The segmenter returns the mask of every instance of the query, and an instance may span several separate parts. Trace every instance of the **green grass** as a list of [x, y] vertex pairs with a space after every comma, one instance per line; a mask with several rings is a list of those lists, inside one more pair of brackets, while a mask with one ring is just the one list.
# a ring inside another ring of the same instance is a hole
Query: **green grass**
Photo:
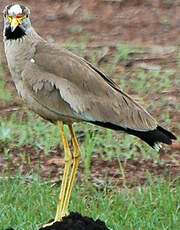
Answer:
[[[177, 230], [180, 225], [180, 184], [170, 181], [162, 181], [158, 179], [152, 183], [151, 178], [146, 186], [131, 190], [127, 189], [127, 188], [122, 191], [116, 187], [104, 186], [103, 191], [94, 187], [91, 183], [85, 182], [80, 186], [75, 186], [70, 204], [70, 211], [76, 211], [96, 219], [98, 218], [104, 221], [110, 229], [117, 230], [145, 230]], [[27, 176], [23, 178], [17, 174], [14, 178], [0, 178], [0, 205], [1, 229], [3, 230], [11, 226], [17, 230], [37, 230], [50, 219], [54, 217], [56, 210], [56, 204], [60, 187], [52, 186], [52, 182], [42, 182], [38, 176]]]

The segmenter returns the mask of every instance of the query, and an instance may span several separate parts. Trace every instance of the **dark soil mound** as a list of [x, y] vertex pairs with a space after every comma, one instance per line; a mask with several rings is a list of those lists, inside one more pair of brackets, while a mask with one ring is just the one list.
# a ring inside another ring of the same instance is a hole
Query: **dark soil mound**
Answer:
[[94, 221], [93, 219], [85, 216], [83, 217], [81, 214], [77, 213], [71, 212], [69, 216], [63, 218], [63, 221], [59, 222], [56, 222], [51, 226], [39, 229], [40, 230], [110, 230], [106, 227], [105, 223], [99, 220]]
[[[104, 222], [100, 221], [99, 219], [95, 221], [91, 218], [84, 216], [78, 213], [71, 212], [69, 216], [62, 218], [64, 219], [60, 222], [56, 222], [52, 225], [44, 228], [40, 228], [39, 230], [109, 230], [106, 226]], [[11, 228], [7, 229], [5, 230], [15, 230]]]

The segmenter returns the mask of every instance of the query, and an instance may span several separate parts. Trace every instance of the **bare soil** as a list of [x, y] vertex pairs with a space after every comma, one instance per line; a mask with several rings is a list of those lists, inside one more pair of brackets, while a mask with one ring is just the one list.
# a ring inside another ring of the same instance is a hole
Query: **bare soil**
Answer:
[[[121, 43], [125, 43], [132, 47], [144, 47], [147, 52], [142, 57], [136, 56], [131, 63], [120, 63], [120, 68], [118, 74], [123, 74], [128, 67], [131, 71], [136, 68], [138, 63], [142, 61], [149, 65], [165, 65], [176, 70], [176, 74], [174, 80], [174, 86], [167, 92], [160, 92], [159, 95], [150, 95], [146, 99], [145, 103], [149, 103], [153, 100], [157, 102], [164, 96], [167, 100], [167, 104], [171, 117], [172, 124], [168, 127], [179, 137], [180, 132], [178, 125], [180, 122], [180, 111], [176, 111], [173, 102], [180, 103], [180, 87], [176, 82], [176, 78], [179, 77], [179, 68], [177, 56], [177, 50], [179, 50], [180, 40], [180, 5], [179, 1], [158, 0], [121, 0], [117, 1], [109, 0], [93, 0], [89, 1], [83, 0], [42, 0], [38, 1], [32, 0], [22, 0], [21, 3], [29, 6], [32, 12], [31, 16], [33, 25], [41, 36], [50, 41], [55, 41], [63, 46], [71, 42], [77, 44], [83, 42], [84, 48], [87, 52], [86, 58], [89, 59], [89, 53], [93, 50], [99, 51], [99, 64], [103, 68], [113, 55], [117, 44]], [[141, 158], [134, 160], [129, 160], [121, 163], [124, 169], [126, 180], [126, 185], [133, 187], [146, 182], [147, 178], [147, 172], [149, 172], [154, 176], [177, 178], [180, 174], [180, 143], [176, 142], [175, 144], [160, 152], [163, 165], [155, 165], [153, 161], [145, 161]], [[11, 167], [13, 173], [22, 165], [24, 174], [32, 170], [37, 171], [33, 166], [40, 162], [40, 173], [42, 177], [59, 181], [59, 173], [58, 168], [64, 165], [62, 148], [58, 146], [56, 154], [45, 156], [43, 152], [37, 154], [34, 148], [12, 149], [13, 155], [13, 159]], [[121, 187], [124, 183], [122, 175], [119, 168], [119, 164], [117, 160], [110, 162], [102, 160], [97, 153], [94, 153], [91, 168], [92, 172], [89, 178], [92, 182], [97, 183], [97, 179], [103, 180], [106, 174], [107, 178]], [[22, 114], [21, 101], [14, 89], [14, 101], [8, 105], [4, 106], [0, 106], [0, 113], [2, 116], [6, 115], [18, 106]], [[7, 87], [14, 87], [8, 70], [6, 61], [2, 51], [3, 77], [6, 79]], [[8, 162], [5, 158], [3, 149], [0, 144], [0, 172], [5, 172], [8, 166]], [[158, 118], [161, 112], [165, 111], [167, 107], [163, 107], [152, 111], [154, 117]], [[0, 10], [13, 1], [5, 0], [0, 0]], [[24, 163], [18, 153], [25, 150], [27, 154], [27, 158]], [[160, 51], [154, 56], [149, 50], [155, 49]], [[0, 20], [1, 32], [3, 25], [2, 16]], [[81, 175], [84, 173], [84, 167], [80, 166]], [[101, 54], [104, 47], [107, 48], [105, 53]], [[111, 77], [116, 81], [116, 75]], [[129, 93], [134, 93], [132, 88]], [[81, 176], [79, 174], [79, 179], [82, 180]], [[2, 34], [0, 39], [2, 43]]]

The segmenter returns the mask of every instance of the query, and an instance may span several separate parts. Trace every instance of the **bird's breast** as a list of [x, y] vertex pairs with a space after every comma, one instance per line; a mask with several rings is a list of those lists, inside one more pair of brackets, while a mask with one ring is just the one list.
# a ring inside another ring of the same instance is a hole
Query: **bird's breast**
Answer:
[[[18, 39], [13, 41], [9, 40], [5, 41], [5, 52], [8, 64], [11, 74], [13, 78], [21, 78], [21, 73], [23, 70], [27, 62], [31, 60], [34, 54], [35, 50], [34, 51], [34, 46], [31, 45], [33, 44], [27, 43], [21, 39]], [[26, 44], [23, 43], [25, 42]]]

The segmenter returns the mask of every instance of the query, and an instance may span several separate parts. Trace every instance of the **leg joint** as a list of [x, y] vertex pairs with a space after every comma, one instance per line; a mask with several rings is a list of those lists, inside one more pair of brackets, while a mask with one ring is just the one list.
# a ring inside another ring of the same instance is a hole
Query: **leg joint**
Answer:
[[80, 153], [79, 147], [78, 149], [74, 150], [73, 154], [73, 158], [78, 158], [79, 159], [81, 155], [81, 151]]
[[71, 162], [72, 162], [73, 157], [72, 156], [71, 152], [69, 151], [67, 152], [65, 152], [64, 162], [66, 163]]

